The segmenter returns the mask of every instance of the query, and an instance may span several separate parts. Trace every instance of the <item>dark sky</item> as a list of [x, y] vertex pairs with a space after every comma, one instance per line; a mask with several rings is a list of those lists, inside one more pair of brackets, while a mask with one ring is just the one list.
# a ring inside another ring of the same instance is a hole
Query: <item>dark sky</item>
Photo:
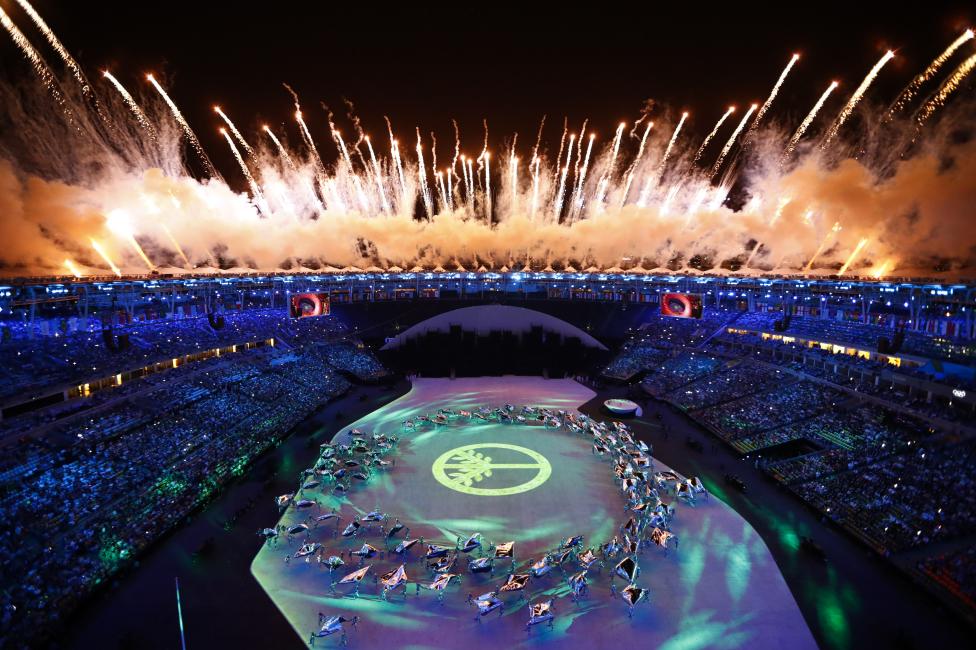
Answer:
[[[321, 99], [343, 114], [342, 97], [354, 101], [368, 131], [381, 135], [386, 113], [404, 138], [418, 124], [423, 132], [437, 131], [442, 157], [452, 144], [451, 117], [459, 119], [467, 152], [480, 149], [481, 118], [488, 118], [495, 148], [516, 130], [527, 149], [543, 114], [549, 114], [548, 142], [555, 149], [564, 114], [576, 125], [588, 116], [599, 136], [610, 136], [619, 120], [633, 120], [647, 97], [692, 113], [688, 127], [705, 134], [729, 103], [762, 102], [793, 51], [802, 54], [777, 102], [775, 116], [792, 115], [797, 122], [833, 78], [849, 93], [888, 47], [898, 52], [876, 87], [877, 96], [889, 99], [976, 18], [973, 4], [887, 3], [874, 10], [855, 1], [837, 5], [783, 2], [778, 10], [759, 7], [767, 3], [729, 2], [714, 10], [699, 2], [633, 4], [595, 3], [585, 9], [549, 8], [524, 2], [506, 10], [493, 3], [456, 3], [450, 8], [436, 9], [434, 4], [409, 3], [416, 9], [386, 10], [371, 2], [286, 2], [253, 4], [222, 2], [63, 2], [36, 0], [34, 5], [95, 80], [106, 65], [132, 90], [139, 88], [148, 70], [165, 75], [168, 89], [223, 170], [229, 170], [211, 106], [218, 102], [250, 139], [259, 123], [287, 123], [294, 140], [291, 102], [280, 82], [289, 82], [301, 95], [307, 120], [327, 158], [335, 154], [328, 148]], [[0, 2], [38, 46], [42, 42], [12, 0]], [[17, 53], [5, 37], [0, 54], [4, 59]], [[342, 119], [343, 132], [352, 130]]]

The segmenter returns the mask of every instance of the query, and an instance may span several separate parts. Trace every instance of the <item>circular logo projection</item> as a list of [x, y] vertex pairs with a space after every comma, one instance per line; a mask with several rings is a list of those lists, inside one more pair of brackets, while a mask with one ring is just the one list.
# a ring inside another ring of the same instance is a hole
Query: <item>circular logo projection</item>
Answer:
[[[446, 452], [436, 459], [432, 467], [433, 475], [439, 483], [453, 490], [467, 494], [481, 496], [506, 496], [527, 492], [541, 485], [551, 476], [552, 468], [547, 459], [536, 451], [516, 445], [501, 443], [477, 443], [456, 448]], [[480, 483], [484, 485], [475, 487]]]

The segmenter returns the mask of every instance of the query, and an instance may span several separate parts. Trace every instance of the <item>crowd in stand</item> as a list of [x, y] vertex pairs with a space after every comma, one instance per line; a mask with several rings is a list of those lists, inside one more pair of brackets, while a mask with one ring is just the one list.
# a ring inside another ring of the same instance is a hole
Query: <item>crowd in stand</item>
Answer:
[[920, 563], [920, 569], [932, 579], [942, 585], [972, 608], [976, 608], [976, 544], [928, 559]]
[[701, 319], [685, 319], [664, 317], [658, 314], [652, 316], [630, 340], [624, 344], [623, 350], [602, 373], [606, 376], [617, 379], [627, 379], [667, 359], [674, 348], [698, 345], [717, 332], [723, 325], [736, 316], [726, 312], [717, 311], [708, 313]]
[[[930, 420], [932, 416], [959, 423], [973, 422], [973, 411], [926, 399], [922, 390], [909, 391], [898, 375], [934, 380], [920, 371], [896, 368], [885, 362], [754, 336], [748, 337], [724, 331], [691, 345], [666, 345], [647, 332], [643, 340], [624, 347], [609, 368], [646, 373], [641, 382], [645, 391], [680, 408], [742, 454], [754, 455], [759, 466], [828, 518], [840, 524], [885, 555], [964, 537], [976, 532], [976, 434], [970, 429], [941, 428]], [[884, 328], [846, 321], [794, 317], [789, 327], [789, 335], [808, 335], [811, 339], [862, 344], [872, 351]], [[953, 582], [963, 593], [974, 594], [973, 550], [923, 562], [923, 572]], [[733, 320], [731, 327], [773, 332], [773, 315], [743, 313]]]
[[[186, 364], [48, 409], [0, 421], [0, 515], [6, 524], [0, 528], [0, 574], [7, 589], [0, 596], [4, 612], [0, 636], [41, 641], [83, 597], [134, 559], [139, 552], [213, 496], [231, 477], [241, 474], [252, 459], [277, 443], [316, 408], [350, 388], [344, 372], [367, 378], [379, 376], [384, 370], [369, 352], [347, 338], [344, 328], [332, 318], [305, 319], [312, 323], [296, 323], [277, 313], [229, 314], [224, 329], [212, 330], [207, 320], [158, 322], [139, 331], [139, 350], [146, 360], [174, 355], [189, 349], [275, 338], [285, 343]], [[80, 356], [98, 372], [133, 359], [99, 347], [100, 335], [77, 335]], [[32, 356], [65, 345], [65, 337], [53, 341], [15, 339], [4, 344], [3, 355], [18, 345]], [[70, 363], [75, 353], [69, 344], [61, 353]], [[5, 377], [4, 390], [15, 384], [17, 377]]]
[[[894, 320], [887, 326], [853, 320], [799, 316], [791, 316], [788, 329], [790, 335], [818, 341], [856, 346], [869, 351], [876, 349], [879, 338], [893, 339], [897, 330]], [[945, 338], [911, 330], [903, 323], [898, 327], [905, 333], [901, 349], [907, 353], [928, 358], [953, 360], [963, 363], [974, 361], [971, 355], [967, 355], [961, 348], [970, 346], [960, 346]], [[743, 329], [770, 332], [774, 331], [774, 322], [783, 318], [783, 313], [754, 311], [746, 313], [736, 321], [736, 326]]]
[[863, 466], [856, 471], [840, 473], [794, 486], [796, 493], [833, 519], [862, 534], [886, 554], [976, 532], [976, 482], [972, 470], [976, 455], [976, 439], [963, 442], [947, 442], [921, 445], [913, 452], [890, 457], [882, 462]]
[[[113, 326], [111, 330], [110, 345], [106, 343], [102, 325], [91, 318], [82, 320], [83, 325], [76, 324], [73, 332], [69, 327], [49, 326], [46, 334], [17, 321], [5, 321], [2, 327], [10, 332], [0, 343], [0, 367], [8, 370], [0, 379], [0, 398], [40, 395], [52, 387], [102, 378], [120, 372], [202, 351], [271, 338], [277, 336], [285, 340], [311, 336], [334, 338], [348, 335], [346, 329], [337, 319], [329, 318], [291, 319], [282, 309], [252, 309], [241, 311], [221, 311], [222, 326], [214, 328], [207, 316], [154, 319]], [[128, 340], [128, 345], [118, 345], [119, 338]]]

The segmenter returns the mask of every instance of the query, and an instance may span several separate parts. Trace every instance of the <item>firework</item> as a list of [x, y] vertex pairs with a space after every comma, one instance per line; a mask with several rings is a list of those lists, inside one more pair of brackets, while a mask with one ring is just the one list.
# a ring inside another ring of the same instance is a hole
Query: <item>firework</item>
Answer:
[[572, 155], [573, 145], [575, 141], [575, 134], [570, 134], [568, 145], [566, 152], [565, 164], [560, 175], [558, 190], [555, 199], [555, 206], [554, 215], [557, 221], [561, 214], [564, 198], [563, 198], [568, 171]]
[[116, 266], [102, 246], [95, 239], [91, 238], [90, 242], [93, 248], [96, 252], [110, 268], [116, 276], [121, 277], [122, 275], [121, 270]]
[[531, 211], [530, 216], [534, 218], [537, 212], [539, 196], [539, 176], [541, 160], [535, 155], [532, 162], [533, 175]]
[[475, 186], [474, 181], [473, 162], [471, 158], [467, 158], [467, 167], [466, 171], [468, 180], [469, 194], [469, 201], [473, 207], [474, 204], [474, 192]]
[[735, 105], [729, 107], [723, 115], [718, 120], [713, 128], [706, 137], [697, 151], [692, 162], [697, 164], [706, 149], [723, 124], [727, 119], [735, 110]]
[[647, 140], [650, 132], [653, 127], [654, 122], [648, 122], [640, 142], [639, 148], [637, 153], [627, 172], [627, 179], [621, 197], [619, 207], [623, 207], [626, 203], [633, 180], [638, 166], [642, 158]]
[[558, 162], [562, 159], [562, 154], [565, 144], [568, 131], [568, 118], [564, 117], [564, 126], [560, 140], [558, 152], [555, 159], [553, 179], [554, 184], [558, 179], [561, 169]]
[[24, 35], [11, 20], [4, 10], [0, 6], [0, 22], [10, 35], [14, 42], [22, 52], [33, 68], [35, 73], [50, 93], [55, 101], [72, 121], [73, 119], [70, 111], [52, 72], [44, 59], [31, 44]]
[[283, 160], [284, 160], [290, 169], [296, 169], [295, 164], [283, 145], [268, 125], [263, 125], [262, 130], [269, 136]]
[[781, 74], [768, 97], [756, 114], [756, 116], [750, 128], [750, 132], [755, 130], [758, 126], [766, 112], [768, 111], [790, 71], [799, 58], [799, 54], [793, 54], [789, 62], [784, 69]]
[[810, 271], [812, 268], [815, 261], [826, 248], [829, 240], [837, 233], [841, 230], [841, 226], [839, 222], [836, 222], [831, 229], [826, 235], [821, 243], [805, 267], [805, 271]]
[[84, 96], [93, 99], [91, 87], [86, 77], [78, 64], [43, 19], [26, 0], [17, 0], [18, 3], [45, 37], [48, 42], [61, 58], [81, 87]]
[[595, 203], [601, 210], [603, 202], [609, 183], [612, 179], [616, 161], [619, 151], [622, 135], [626, 124], [621, 122], [618, 126], [614, 139], [611, 146], [611, 155], [609, 164], [607, 169], [599, 181]]
[[968, 29], [954, 41], [921, 73], [915, 77], [912, 81], [899, 95], [893, 103], [885, 119], [890, 119], [908, 105], [917, 93], [921, 86], [935, 76], [943, 65], [955, 52], [961, 46], [974, 37], [973, 29]]
[[388, 212], [389, 208], [385, 194], [381, 169], [374, 152], [369, 136], [364, 136], [373, 168], [373, 172], [381, 205], [383, 212]]
[[739, 135], [745, 127], [751, 116], [758, 108], [758, 104], [752, 104], [722, 149], [712, 168], [711, 173], [713, 178], [716, 176], [724, 161]]
[[161, 96], [169, 108], [172, 114], [181, 128], [206, 169], [209, 176], [216, 177], [217, 173], [212, 163], [203, 148], [199, 140], [187, 121], [185, 119], [179, 109], [163, 88], [156, 80], [152, 74], [148, 74], [147, 79]]
[[425, 208], [428, 219], [432, 218], [432, 201], [427, 182], [426, 169], [423, 154], [422, 142], [420, 136], [419, 127], [417, 130], [417, 141], [416, 150], [418, 158], [418, 179]]
[[435, 171], [434, 175], [437, 182], [438, 188], [440, 193], [441, 201], [441, 205], [442, 209], [447, 208], [448, 202], [447, 193], [442, 171]]
[[887, 259], [880, 265], [874, 270], [873, 270], [871, 274], [875, 279], [879, 279], [883, 277], [889, 273], [889, 271], [893, 270], [894, 260], [890, 258]]
[[156, 141], [156, 132], [145, 113], [131, 95], [119, 81], [107, 70], [103, 70], [103, 77], [107, 79], [121, 96], [124, 102], [131, 112], [140, 126], [147, 131], [151, 140]]
[[70, 259], [65, 259], [64, 265], [74, 277], [79, 279], [82, 277], [82, 273], [74, 262]]
[[165, 224], [161, 224], [161, 228], [182, 259], [186, 267], [190, 267], [190, 263], [185, 253], [169, 229]]
[[843, 275], [854, 262], [857, 257], [869, 242], [868, 238], [861, 238], [858, 243], [846, 261], [838, 271], [838, 275]]
[[569, 167], [566, 165], [562, 169], [557, 195], [557, 199], [554, 206], [554, 217], [558, 222], [562, 209], [563, 196]]
[[852, 95], [828, 131], [821, 145], [821, 149], [826, 149], [837, 135], [840, 129], [849, 117], [869, 87], [886, 63], [894, 57], [894, 51], [888, 50], [869, 72]]
[[453, 197], [454, 192], [452, 182], [452, 169], [449, 167], [445, 168], [445, 172], [447, 180], [447, 190], [448, 208], [451, 212], [454, 210]]
[[794, 150], [799, 141], [803, 136], [827, 100], [829, 96], [839, 85], [837, 81], [832, 81], [828, 87], [820, 97], [794, 133], [784, 151], [784, 159], [790, 155]]
[[976, 55], [972, 55], [960, 64], [948, 79], [941, 86], [938, 91], [920, 110], [916, 118], [917, 123], [921, 126], [939, 107], [943, 106], [950, 95], [955, 91], [963, 80], [976, 66]]
[[264, 214], [269, 213], [262, 194], [253, 176], [247, 166], [240, 152], [228, 132], [226, 128], [220, 128], [219, 132], [225, 139], [246, 180], [251, 191], [254, 202]]
[[248, 156], [254, 157], [254, 151], [246, 141], [238, 129], [226, 114], [221, 110], [220, 106], [214, 106], [215, 113], [225, 122], [231, 133], [240, 144]]
[[663, 172], [666, 164], [669, 159], [682, 128], [689, 114], [688, 112], [683, 112], [679, 121], [665, 150], [659, 165], [659, 172]]
[[583, 205], [583, 191], [585, 183], [585, 179], [588, 168], [595, 135], [591, 133], [582, 167], [578, 176], [574, 202], [574, 212], [578, 215]]
[[510, 168], [511, 200], [511, 209], [512, 213], [517, 213], [518, 207], [518, 159], [514, 154], [514, 143], [513, 143], [509, 166]]
[[490, 182], [490, 155], [488, 151], [483, 151], [482, 158], [484, 160], [485, 188], [486, 216], [489, 226], [492, 222], [492, 198]]

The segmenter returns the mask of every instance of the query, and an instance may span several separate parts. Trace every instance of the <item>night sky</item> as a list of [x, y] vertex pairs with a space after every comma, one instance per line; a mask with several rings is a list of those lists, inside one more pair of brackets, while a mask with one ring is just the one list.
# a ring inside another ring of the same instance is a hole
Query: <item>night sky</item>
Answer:
[[[701, 3], [678, 3], [663, 11], [652, 2], [623, 9], [616, 3], [596, 3], [586, 10], [533, 8], [498, 9], [489, 4], [459, 4], [448, 10], [419, 5], [413, 10], [381, 10], [373, 3], [263, 3], [244, 10], [239, 3], [187, 2], [153, 3], [123, 2], [71, 3], [37, 0], [33, 3], [99, 86], [98, 70], [106, 66], [132, 90], [145, 89], [144, 74], [151, 71], [165, 78], [165, 84], [222, 170], [233, 166], [217, 132], [219, 124], [210, 107], [218, 102], [251, 140], [259, 124], [287, 125], [287, 132], [296, 140], [291, 101], [280, 83], [287, 82], [300, 93], [307, 121], [326, 159], [333, 159], [320, 100], [334, 109], [343, 133], [352, 133], [342, 98], [353, 101], [367, 131], [381, 136], [386, 113], [403, 139], [419, 125], [423, 133], [437, 132], [440, 156], [448, 157], [453, 145], [452, 116], [461, 123], [463, 151], [480, 151], [483, 118], [488, 118], [492, 147], [497, 148], [517, 130], [525, 152], [531, 146], [542, 114], [548, 114], [546, 141], [555, 150], [564, 115], [576, 129], [586, 116], [600, 139], [611, 137], [617, 122], [635, 120], [645, 99], [692, 113], [687, 127], [703, 136], [730, 102], [743, 106], [763, 100], [793, 52], [802, 53], [770, 116], [773, 120], [789, 115], [795, 125], [833, 78], [843, 84], [831, 101], [836, 109], [888, 47], [899, 56], [888, 65], [872, 92], [871, 99], [888, 101], [976, 18], [972, 4], [889, 3], [874, 12], [848, 3], [837, 5], [784, 3], [781, 9], [761, 9], [758, 3], [725, 3], [720, 11]], [[5, 77], [30, 78], [27, 66], [10, 62], [18, 54], [8, 38], [0, 45]], [[39, 47], [44, 43], [12, 0], [2, 0], [5, 9]]]

